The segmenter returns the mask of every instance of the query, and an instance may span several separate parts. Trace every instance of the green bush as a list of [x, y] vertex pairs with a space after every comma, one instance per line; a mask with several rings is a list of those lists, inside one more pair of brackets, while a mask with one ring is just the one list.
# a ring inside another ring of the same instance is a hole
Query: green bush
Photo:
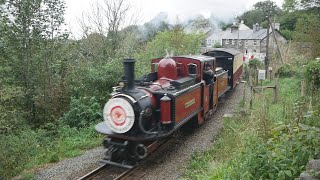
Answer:
[[78, 98], [72, 97], [70, 105], [69, 111], [64, 114], [62, 118], [61, 117], [59, 121], [64, 125], [67, 125], [71, 127], [78, 127], [76, 128], [84, 127], [88, 126], [101, 119], [102, 116], [101, 111], [101, 107], [96, 98], [94, 97], [84, 97]]
[[316, 91], [320, 89], [320, 60], [313, 60], [308, 63], [305, 69], [305, 76], [309, 84], [310, 88], [312, 91]]
[[255, 70], [259, 68], [263, 68], [264, 65], [263, 64], [259, 59], [255, 58], [249, 61], [249, 68], [254, 69]]
[[222, 45], [220, 43], [216, 43], [212, 46], [215, 48], [222, 48]]
[[12, 133], [5, 135], [0, 133], [0, 150], [1, 154], [0, 159], [0, 179], [8, 179], [21, 173], [23, 170], [32, 168], [42, 164], [56, 162], [64, 158], [77, 156], [81, 154], [83, 150], [95, 147], [101, 143], [101, 136], [94, 130], [93, 125], [85, 128], [71, 128], [68, 126], [60, 126], [52, 124], [47, 124], [42, 127], [48, 129], [41, 129], [33, 130], [25, 128], [17, 134]]
[[76, 98], [85, 97], [96, 97], [99, 103], [104, 103], [106, 99], [104, 99], [110, 95], [108, 94], [112, 91], [112, 87], [116, 85], [123, 75], [122, 64], [122, 59], [115, 59], [103, 65], [98, 65], [86, 66], [82, 67], [75, 72], [70, 79], [71, 83], [71, 90], [72, 88], [71, 96]]
[[295, 70], [293, 66], [288, 64], [285, 64], [279, 68], [277, 72], [280, 78], [281, 77], [291, 77], [295, 75], [296, 74]]
[[320, 140], [318, 137], [319, 131], [305, 128], [301, 126], [295, 126], [280, 124], [271, 131], [272, 136], [266, 142], [262, 139], [255, 136], [248, 136], [244, 150], [229, 162], [227, 170], [221, 176], [227, 179], [246, 179], [250, 178], [254, 179], [258, 178], [263, 179], [291, 179], [298, 176], [307, 163], [310, 157], [315, 157], [320, 151]]
[[35, 132], [27, 129], [21, 132], [17, 135], [13, 134], [8, 135], [0, 134], [0, 144], [1, 142], [0, 150], [1, 154], [0, 159], [0, 179], [4, 178], [5, 179], [13, 176], [22, 171], [26, 167], [27, 163], [37, 152], [37, 144], [38, 146], [37, 139], [40, 137]]

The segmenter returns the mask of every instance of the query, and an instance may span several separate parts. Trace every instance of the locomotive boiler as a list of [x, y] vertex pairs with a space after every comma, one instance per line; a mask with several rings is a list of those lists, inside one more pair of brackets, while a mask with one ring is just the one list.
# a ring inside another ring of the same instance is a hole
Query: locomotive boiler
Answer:
[[[230, 69], [233, 73], [234, 67], [238, 68], [234, 72], [242, 71], [242, 66], [234, 66], [235, 63], [240, 63], [235, 58], [223, 60], [217, 62], [215, 57], [200, 55], [191, 55], [189, 56], [179, 56], [160, 58], [151, 60], [151, 73], [145, 75], [139, 79], [135, 79], [134, 59], [127, 59], [123, 60], [124, 72], [124, 78], [114, 90], [109, 100], [105, 105], [103, 111], [104, 122], [99, 123], [95, 128], [99, 133], [107, 135], [102, 144], [107, 148], [106, 157], [109, 163], [124, 163], [133, 162], [144, 158], [153, 150], [155, 142], [164, 139], [172, 134], [184, 124], [202, 124], [205, 119], [216, 110], [218, 103], [218, 99], [228, 91], [236, 87], [229, 83], [231, 80], [236, 82], [240, 77], [234, 77], [230, 78]], [[212, 83], [208, 83], [203, 75], [206, 65], [210, 66], [212, 70]]]

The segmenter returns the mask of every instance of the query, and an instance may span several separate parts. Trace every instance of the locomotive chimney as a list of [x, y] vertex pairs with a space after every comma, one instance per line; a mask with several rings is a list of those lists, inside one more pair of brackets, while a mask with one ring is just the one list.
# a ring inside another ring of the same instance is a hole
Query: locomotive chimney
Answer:
[[124, 59], [123, 61], [124, 69], [125, 79], [127, 82], [127, 90], [131, 90], [134, 89], [134, 84], [135, 78], [134, 69], [135, 71], [134, 67], [135, 61], [134, 59]]

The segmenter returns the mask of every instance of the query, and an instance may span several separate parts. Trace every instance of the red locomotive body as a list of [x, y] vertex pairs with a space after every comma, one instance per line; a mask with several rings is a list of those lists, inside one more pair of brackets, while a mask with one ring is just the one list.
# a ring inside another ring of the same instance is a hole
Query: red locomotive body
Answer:
[[[217, 67], [217, 63], [215, 57], [199, 55], [195, 56], [179, 56], [167, 58], [161, 58], [152, 60], [152, 72], [137, 80], [134, 79], [134, 60], [130, 59], [124, 60], [125, 77], [124, 82], [125, 86], [115, 88], [111, 98], [106, 104], [104, 108], [103, 114], [105, 122], [101, 122], [96, 126], [96, 130], [100, 133], [107, 135], [107, 137], [104, 141], [104, 145], [107, 149], [106, 153], [107, 159], [115, 162], [142, 159], [150, 152], [149, 145], [170, 135], [184, 124], [189, 123], [201, 124], [216, 108], [220, 97], [235, 86], [230, 86], [228, 73], [232, 69]], [[211, 66], [212, 75], [208, 84], [203, 74], [206, 65]], [[226, 63], [231, 63], [227, 60]]]

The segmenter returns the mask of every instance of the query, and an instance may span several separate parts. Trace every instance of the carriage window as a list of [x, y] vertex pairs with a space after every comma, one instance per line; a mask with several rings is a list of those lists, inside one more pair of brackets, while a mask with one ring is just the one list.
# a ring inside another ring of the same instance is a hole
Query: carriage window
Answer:
[[197, 75], [197, 65], [192, 63], [191, 63], [189, 64], [188, 65], [188, 69], [189, 75]]
[[158, 67], [159, 63], [152, 63], [152, 72], [158, 72]]

